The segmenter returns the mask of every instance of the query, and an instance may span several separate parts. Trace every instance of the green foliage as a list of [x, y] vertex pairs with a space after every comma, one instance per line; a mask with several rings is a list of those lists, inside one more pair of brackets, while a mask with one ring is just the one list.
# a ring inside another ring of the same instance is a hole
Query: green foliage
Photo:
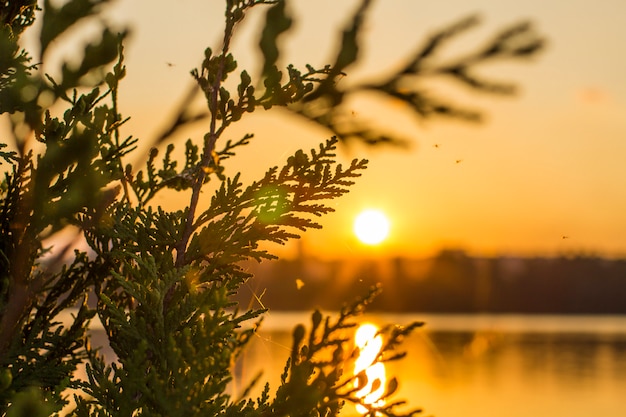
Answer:
[[14, 95], [15, 88], [9, 88], [24, 83], [34, 66], [28, 64], [31, 60], [26, 51], [18, 46], [18, 41], [21, 33], [34, 22], [34, 13], [37, 5], [35, 0], [25, 0], [19, 1], [3, 2], [0, 14], [0, 114], [7, 112], [13, 113], [18, 110], [23, 110], [24, 101]]
[[529, 22], [521, 22], [503, 30], [475, 51], [449, 61], [442, 61], [437, 55], [447, 42], [479, 23], [479, 19], [475, 16], [463, 19], [430, 37], [407, 61], [403, 67], [378, 81], [371, 83], [356, 83], [341, 89], [335, 78], [344, 75], [344, 70], [355, 63], [358, 57], [358, 36], [370, 1], [363, 0], [343, 34], [342, 41], [334, 64], [328, 75], [310, 94], [289, 109], [295, 113], [326, 127], [343, 140], [357, 139], [372, 144], [389, 143], [401, 145], [408, 143], [405, 139], [393, 133], [381, 131], [354, 117], [347, 117], [351, 111], [342, 105], [349, 97], [365, 92], [376, 94], [381, 101], [399, 101], [407, 105], [414, 117], [423, 118], [436, 116], [458, 118], [470, 121], [481, 121], [481, 113], [477, 110], [465, 108], [430, 94], [424, 84], [437, 77], [447, 77], [476, 92], [498, 94], [513, 94], [516, 88], [512, 83], [496, 82], [480, 77], [477, 73], [480, 66], [502, 59], [514, 60], [525, 59], [534, 55], [544, 47], [544, 40], [537, 35]]
[[[368, 163], [355, 158], [347, 167], [337, 163], [335, 152], [340, 140], [359, 138], [367, 143], [398, 142], [398, 138], [374, 131], [358, 121], [348, 127], [338, 122], [346, 96], [369, 89], [408, 103], [416, 115], [427, 117], [435, 114], [476, 119], [475, 114], [431, 99], [419, 89], [407, 88], [406, 78], [442, 74], [487, 92], [510, 93], [508, 84], [488, 82], [474, 75], [473, 66], [499, 58], [516, 58], [534, 54], [542, 44], [526, 23], [501, 32], [488, 46], [453, 63], [437, 64], [433, 55], [445, 41], [475, 23], [471, 18], [433, 36], [402, 70], [378, 84], [356, 84], [342, 91], [336, 82], [359, 58], [359, 35], [371, 2], [362, 1], [342, 35], [335, 62], [319, 69], [309, 65], [302, 71], [290, 65], [279, 71], [279, 40], [293, 24], [285, 0], [226, 0], [224, 41], [217, 53], [207, 47], [201, 66], [190, 74], [206, 100], [207, 112], [194, 114], [186, 103], [174, 112], [173, 122], [156, 141], [142, 170], [126, 163], [126, 155], [134, 150], [137, 139], [120, 137], [120, 127], [125, 121], [118, 112], [117, 93], [124, 75], [123, 36], [102, 25], [100, 41], [84, 45], [79, 64], [61, 63], [58, 79], [42, 72], [18, 43], [21, 33], [34, 22], [35, 1], [4, 2], [0, 14], [0, 113], [9, 115], [14, 144], [0, 143], [0, 162], [5, 170], [0, 189], [0, 414], [4, 416], [72, 414], [78, 416], [289, 416], [337, 415], [345, 402], [360, 403], [356, 394], [366, 377], [349, 373], [358, 352], [348, 341], [357, 317], [380, 289], [344, 308], [335, 319], [314, 311], [308, 333], [304, 326], [295, 327], [292, 351], [278, 387], [266, 386], [258, 398], [249, 398], [250, 387], [237, 399], [229, 394], [233, 366], [262, 322], [265, 308], [241, 308], [232, 298], [251, 276], [242, 266], [242, 261], [274, 259], [262, 242], [282, 244], [311, 228], [319, 228], [316, 218], [334, 210], [325, 203], [346, 193]], [[280, 166], [269, 168], [264, 176], [246, 185], [239, 174], [227, 173], [223, 162], [252, 140], [251, 133], [235, 141], [222, 137], [229, 126], [257, 108], [270, 109], [277, 105], [322, 125], [335, 135], [307, 153], [299, 150]], [[238, 75], [238, 84], [230, 90], [224, 82], [238, 68], [229, 43], [249, 8], [258, 6], [267, 8], [259, 45], [263, 58], [262, 72], [254, 79], [244, 68]], [[48, 0], [43, 5], [39, 63], [44, 61], [57, 40], [72, 27], [97, 15], [107, 1], [70, 0], [59, 6]], [[179, 127], [207, 117], [209, 127], [200, 141], [187, 140], [183, 161], [174, 159], [174, 145], [159, 148]], [[390, 326], [381, 330], [387, 341], [376, 361], [398, 360], [404, 355], [396, 350], [401, 339], [421, 323], [406, 327]], [[399, 383], [392, 378], [386, 388], [386, 405], [379, 407], [368, 406], [371, 415], [401, 416], [416, 413], [391, 398]], [[90, 346], [88, 326], [97, 314], [116, 357], [106, 357]], [[190, 198], [184, 209], [170, 211], [152, 205], [153, 198], [164, 190], [185, 191]], [[213, 191], [209, 207], [199, 207], [199, 195]], [[40, 153], [28, 150], [32, 137], [42, 144]], [[81, 240], [89, 246], [89, 251], [74, 249]], [[84, 365], [87, 378], [80, 379], [77, 369]], [[65, 244], [60, 233], [72, 236]]]
[[[337, 415], [345, 401], [360, 404], [362, 400], [355, 394], [367, 384], [367, 377], [364, 372], [355, 375], [344, 372], [350, 369], [359, 353], [358, 348], [351, 347], [345, 331], [356, 326], [355, 319], [379, 292], [381, 288], [375, 288], [366, 298], [356, 300], [352, 305], [342, 308], [336, 321], [329, 317], [324, 318], [320, 311], [315, 311], [311, 318], [312, 325], [308, 335], [304, 326], [300, 325], [294, 329], [292, 351], [281, 379], [282, 383], [277, 392], [276, 399], [268, 410], [270, 415], [310, 415], [311, 410], [316, 410], [321, 415]], [[387, 340], [375, 362], [384, 362], [401, 359], [405, 354], [401, 352], [390, 353], [401, 343], [402, 338], [424, 323], [416, 322], [408, 326], [388, 326], [379, 331]], [[390, 401], [382, 407], [376, 407], [364, 404], [371, 415], [404, 416], [419, 413], [419, 409], [397, 413], [396, 409], [404, 405], [405, 401]], [[398, 381], [392, 377], [387, 384], [382, 398], [389, 400], [397, 389]], [[376, 384], [371, 390], [376, 390]]]

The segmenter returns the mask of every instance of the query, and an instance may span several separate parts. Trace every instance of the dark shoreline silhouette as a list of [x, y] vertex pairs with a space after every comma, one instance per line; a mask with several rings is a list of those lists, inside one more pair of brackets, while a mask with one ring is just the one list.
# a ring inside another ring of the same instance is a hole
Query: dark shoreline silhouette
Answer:
[[245, 268], [255, 275], [240, 293], [238, 301], [244, 305], [260, 300], [264, 307], [277, 310], [308, 310], [315, 308], [335, 310], [356, 297], [364, 295], [373, 284], [382, 283], [383, 292], [370, 307], [370, 311], [403, 312], [464, 313], [579, 314], [626, 314], [626, 259], [608, 259], [588, 255], [522, 258], [514, 257], [499, 257], [485, 258], [471, 257], [461, 250], [443, 250], [436, 256], [424, 259], [392, 258], [381, 260], [344, 260], [324, 261], [303, 257], [293, 260], [281, 260], [259, 264], [246, 264]]

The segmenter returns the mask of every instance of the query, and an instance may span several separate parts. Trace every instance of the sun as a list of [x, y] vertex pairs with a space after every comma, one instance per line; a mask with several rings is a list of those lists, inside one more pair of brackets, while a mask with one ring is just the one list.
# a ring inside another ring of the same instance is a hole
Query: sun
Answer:
[[380, 243], [386, 239], [389, 233], [390, 225], [388, 218], [384, 213], [378, 210], [370, 209], [363, 211], [356, 217], [353, 228], [356, 237], [363, 243], [369, 245], [375, 245]]

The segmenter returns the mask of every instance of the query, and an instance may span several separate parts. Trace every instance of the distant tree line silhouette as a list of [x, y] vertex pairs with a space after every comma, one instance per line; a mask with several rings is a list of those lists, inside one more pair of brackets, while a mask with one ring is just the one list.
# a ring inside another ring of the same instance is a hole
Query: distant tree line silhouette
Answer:
[[609, 259], [587, 255], [521, 258], [509, 257], [476, 258], [458, 250], [444, 250], [432, 258], [424, 259], [394, 258], [383, 260], [354, 261], [346, 260], [324, 261], [302, 258], [294, 260], [284, 260], [256, 266], [256, 279], [250, 283], [249, 292], [239, 294], [242, 302], [253, 299], [271, 309], [282, 310], [297, 310], [315, 308], [335, 310], [372, 285], [381, 284], [384, 290], [372, 306], [373, 310], [397, 312], [558, 314], [626, 314], [626, 259]]

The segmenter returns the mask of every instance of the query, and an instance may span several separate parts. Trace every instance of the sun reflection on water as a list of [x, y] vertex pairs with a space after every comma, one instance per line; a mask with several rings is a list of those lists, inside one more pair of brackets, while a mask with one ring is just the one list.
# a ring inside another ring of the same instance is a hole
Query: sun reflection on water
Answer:
[[[386, 383], [386, 372], [384, 363], [375, 362], [383, 346], [382, 335], [378, 334], [378, 327], [370, 323], [364, 323], [357, 330], [355, 336], [355, 343], [359, 350], [359, 355], [355, 362], [354, 375], [364, 372], [367, 378], [367, 383], [360, 389], [356, 392], [356, 396], [362, 399], [362, 402], [373, 407], [380, 407], [384, 405], [384, 399], [381, 398], [384, 394]], [[359, 413], [364, 414], [369, 410], [363, 405], [357, 404], [356, 408]], [[359, 381], [357, 380], [354, 385], [359, 387]]]

